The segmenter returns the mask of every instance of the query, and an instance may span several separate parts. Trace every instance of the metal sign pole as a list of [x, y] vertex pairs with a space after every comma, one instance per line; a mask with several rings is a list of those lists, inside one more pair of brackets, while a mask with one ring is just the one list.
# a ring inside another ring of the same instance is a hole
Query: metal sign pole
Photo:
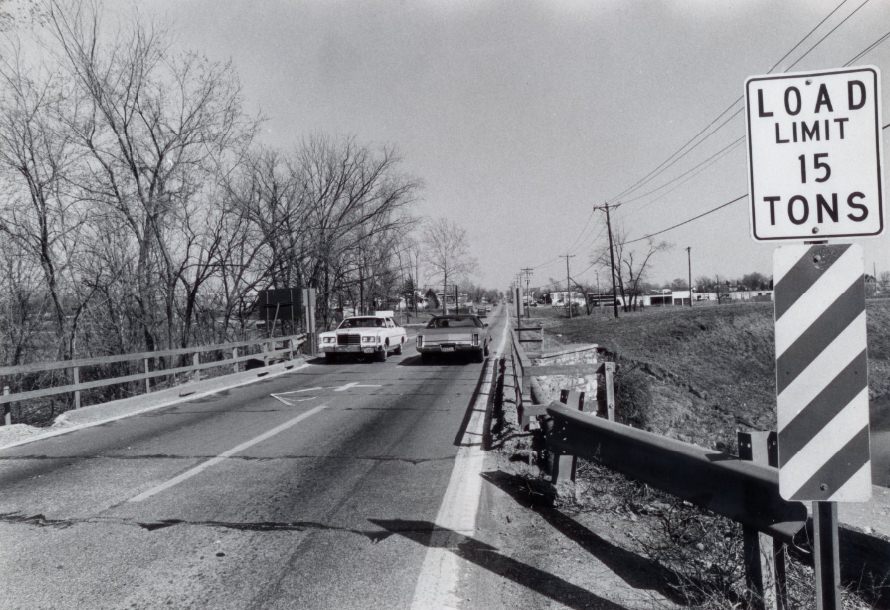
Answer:
[[840, 576], [838, 542], [837, 502], [813, 502], [813, 515], [815, 546], [814, 551], [814, 562], [816, 585], [816, 596], [817, 610], [840, 610], [842, 606], [840, 594]]

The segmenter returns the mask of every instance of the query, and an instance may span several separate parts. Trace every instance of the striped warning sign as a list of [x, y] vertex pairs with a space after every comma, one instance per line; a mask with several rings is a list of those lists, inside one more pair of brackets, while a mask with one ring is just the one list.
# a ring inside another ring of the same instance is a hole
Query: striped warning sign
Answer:
[[871, 473], [869, 451], [869, 411], [867, 373], [866, 328], [862, 248], [857, 245], [797, 245], [777, 248], [774, 257], [774, 275], [777, 413], [780, 495], [787, 500], [808, 501], [865, 501], [871, 497]]

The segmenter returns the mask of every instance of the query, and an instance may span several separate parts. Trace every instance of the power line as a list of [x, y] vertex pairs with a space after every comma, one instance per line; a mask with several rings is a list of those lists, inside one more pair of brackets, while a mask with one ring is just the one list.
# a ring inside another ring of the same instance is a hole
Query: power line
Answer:
[[[625, 241], [624, 245], [630, 244], [650, 238], [674, 229], [694, 221], [710, 214], [728, 206], [748, 196], [748, 193], [747, 193], [723, 203], [698, 215], [666, 228], [643, 236], [632, 240]], [[890, 127], [890, 123], [886, 123], [881, 128], [882, 132]]]
[[[636, 190], [662, 173], [701, 144], [712, 135], [716, 133], [741, 111], [741, 107], [716, 128], [696, 142], [706, 132], [737, 104], [743, 100], [745, 96], [740, 96], [735, 100], [714, 119], [701, 130], [691, 137], [668, 157], [652, 170], [632, 185], [611, 198], [610, 201], [615, 201]], [[772, 73], [775, 68], [807, 39], [849, 0], [843, 0], [835, 8], [805, 35], [777, 62], [773, 65], [767, 73]], [[866, 0], [839, 24], [815, 44], [800, 58], [792, 66], [798, 62], [823, 41], [866, 3], [871, 0]]]
[[845, 63], [843, 67], [847, 67], [857, 61], [862, 57], [876, 48], [885, 42], [890, 36], [890, 30], [880, 37], [874, 42], [865, 49]]
[[674, 229], [694, 221], [728, 206], [738, 201], [747, 197], [748, 193], [744, 194], [696, 216], [666, 228], [633, 240], [625, 241], [624, 245], [633, 243], [644, 240]]
[[622, 203], [630, 203], [639, 200], [660, 190], [681, 179], [691, 173], [700, 168], [704, 169], [704, 166], [710, 162], [714, 162], [746, 139], [746, 135], [743, 135], [691, 168], [659, 186], [645, 193], [629, 199], [622, 200]]
[[783, 71], [787, 71], [794, 67], [829, 36], [844, 24], [864, 6], [871, 0], [864, 0], [864, 1], [827, 33], [821, 38], [800, 57], [793, 63], [786, 67]]

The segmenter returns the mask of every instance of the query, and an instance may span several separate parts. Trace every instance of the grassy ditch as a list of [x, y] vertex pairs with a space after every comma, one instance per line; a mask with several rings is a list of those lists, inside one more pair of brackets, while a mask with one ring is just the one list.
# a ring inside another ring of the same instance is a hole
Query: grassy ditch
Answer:
[[[710, 448], [734, 449], [736, 429], [775, 430], [774, 328], [772, 303], [738, 303], [687, 308], [649, 308], [643, 311], [622, 313], [616, 321], [610, 309], [598, 309], [592, 315], [567, 318], [562, 310], [539, 307], [533, 319], [545, 326], [545, 351], [555, 351], [576, 343], [597, 343], [608, 351], [622, 368], [616, 379], [619, 405], [623, 404], [632, 423], [647, 430]], [[867, 303], [869, 372], [869, 382], [873, 421], [887, 416], [882, 406], [890, 401], [890, 300], [872, 300]]]

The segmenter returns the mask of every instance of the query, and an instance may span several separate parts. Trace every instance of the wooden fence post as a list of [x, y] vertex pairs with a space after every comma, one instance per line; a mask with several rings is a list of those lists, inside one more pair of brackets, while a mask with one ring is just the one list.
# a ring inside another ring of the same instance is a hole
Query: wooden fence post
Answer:
[[238, 348], [234, 346], [232, 353], [232, 357], [235, 362], [233, 362], [233, 367], [234, 373], [238, 373], [239, 371], [239, 366], [237, 361], [238, 355]]
[[[197, 367], [200, 363], [200, 353], [196, 351], [193, 355], [193, 366]], [[193, 374], [193, 381], [200, 381], [201, 377], [200, 371], [196, 369]]]
[[[785, 550], [783, 544], [751, 527], [743, 526], [744, 558], [749, 607], [761, 610], [787, 610]], [[746, 432], [738, 431], [738, 458], [775, 467], [778, 463], [776, 433], [757, 431]]]
[[[144, 358], [143, 361], [144, 374], [148, 375], [150, 371], [149, 358]], [[151, 392], [150, 380], [147, 376], [145, 379], [145, 390], [147, 394]]]
[[[78, 410], [81, 406], [81, 393], [79, 389], [74, 390], [74, 402], [75, 400], [74, 408]], [[80, 385], [79, 367], [73, 367], [73, 380], [76, 387]]]
[[[9, 426], [11, 425], [11, 403], [6, 403], [4, 406], [4, 425]], [[3, 395], [6, 396], [10, 395], [11, 391], [8, 385], [3, 387]]]

